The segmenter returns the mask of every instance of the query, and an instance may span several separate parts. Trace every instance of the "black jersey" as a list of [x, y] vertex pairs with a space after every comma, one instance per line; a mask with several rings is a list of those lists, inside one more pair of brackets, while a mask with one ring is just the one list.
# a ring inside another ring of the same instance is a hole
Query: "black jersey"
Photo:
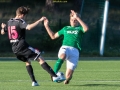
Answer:
[[12, 49], [14, 53], [16, 53], [22, 50], [25, 50], [23, 49], [29, 46], [26, 42], [25, 39], [26, 34], [25, 36], [26, 32], [26, 27], [28, 24], [22, 19], [15, 19], [13, 18], [9, 20], [7, 24], [8, 37], [10, 41], [10, 42], [12, 45]]

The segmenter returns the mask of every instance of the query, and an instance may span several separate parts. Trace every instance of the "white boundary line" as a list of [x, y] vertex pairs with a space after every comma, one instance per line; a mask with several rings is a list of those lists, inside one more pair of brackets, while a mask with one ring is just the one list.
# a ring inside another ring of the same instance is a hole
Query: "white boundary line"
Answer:
[[[116, 82], [120, 82], [120, 80], [83, 80], [75, 81], [77, 80], [72, 80], [72, 82], [93, 82], [91, 83], [95, 82], [99, 82], [97, 83], [102, 82], [113, 82], [111, 83]], [[3, 82], [32, 82], [29, 80], [3, 80], [1, 81], [0, 79], [0, 83]], [[51, 82], [51, 80], [41, 80], [39, 81], [38, 79], [38, 82]]]

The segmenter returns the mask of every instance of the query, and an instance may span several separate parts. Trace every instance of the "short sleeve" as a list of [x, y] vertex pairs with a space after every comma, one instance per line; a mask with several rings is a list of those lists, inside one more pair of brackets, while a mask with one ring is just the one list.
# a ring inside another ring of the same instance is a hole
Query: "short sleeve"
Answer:
[[19, 22], [20, 26], [21, 29], [26, 29], [27, 25], [28, 25], [24, 20], [20, 20], [20, 24]]
[[65, 27], [64, 27], [59, 31], [58, 32], [59, 37], [60, 36], [64, 34]]

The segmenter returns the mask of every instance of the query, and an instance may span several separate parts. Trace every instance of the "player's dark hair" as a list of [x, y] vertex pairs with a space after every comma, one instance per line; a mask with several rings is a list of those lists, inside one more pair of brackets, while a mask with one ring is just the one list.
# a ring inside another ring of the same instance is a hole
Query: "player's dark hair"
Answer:
[[16, 10], [16, 15], [18, 15], [21, 14], [19, 15], [24, 14], [24, 15], [28, 14], [29, 10], [30, 12], [30, 8], [22, 6], [20, 7]]

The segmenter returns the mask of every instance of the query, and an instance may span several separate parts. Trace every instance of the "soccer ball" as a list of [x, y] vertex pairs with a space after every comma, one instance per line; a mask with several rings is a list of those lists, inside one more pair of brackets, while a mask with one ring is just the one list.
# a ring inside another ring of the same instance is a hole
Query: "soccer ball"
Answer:
[[59, 83], [65, 80], [65, 77], [63, 72], [58, 72], [56, 75], [61, 78], [61, 79], [62, 80], [57, 82]]
[[57, 76], [64, 76], [64, 73], [63, 72], [59, 72], [58, 71]]

